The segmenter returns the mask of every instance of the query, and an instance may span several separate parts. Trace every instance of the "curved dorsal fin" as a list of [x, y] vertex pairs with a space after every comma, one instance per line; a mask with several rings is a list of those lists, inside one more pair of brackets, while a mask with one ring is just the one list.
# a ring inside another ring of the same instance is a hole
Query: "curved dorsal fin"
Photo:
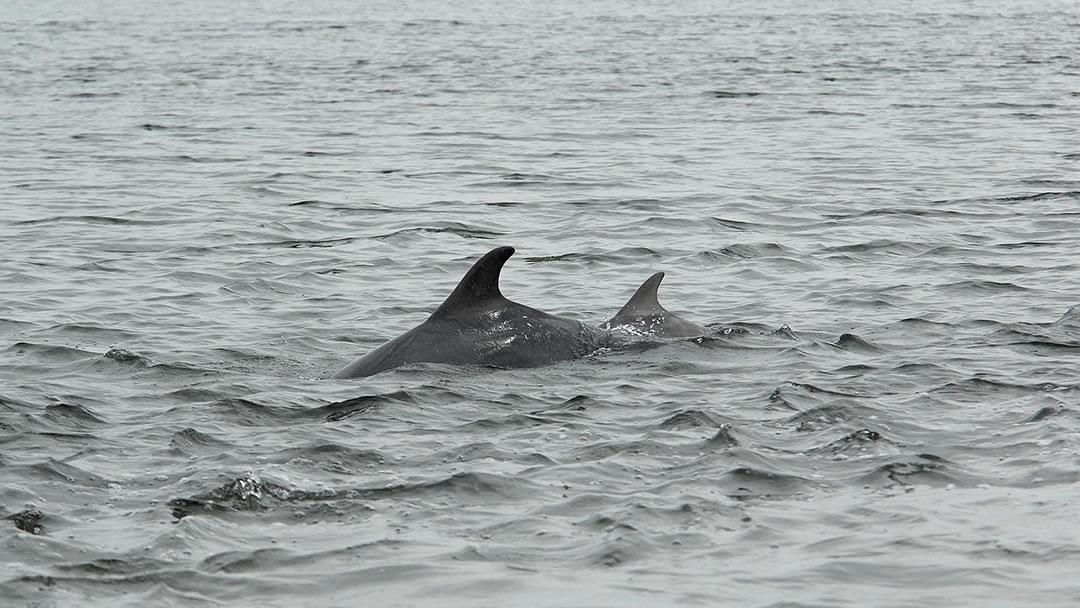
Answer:
[[505, 300], [499, 289], [499, 279], [503, 265], [515, 252], [514, 247], [504, 246], [490, 251], [474, 264], [461, 280], [455, 289], [430, 317], [435, 318], [451, 315], [458, 311], [475, 307], [493, 301], [501, 301]]
[[627, 303], [616, 314], [614, 319], [624, 315], [631, 316], [643, 316], [651, 314], [659, 314], [668, 312], [659, 304], [657, 291], [661, 282], [665, 276], [665, 272], [657, 272], [648, 278], [637, 290]]

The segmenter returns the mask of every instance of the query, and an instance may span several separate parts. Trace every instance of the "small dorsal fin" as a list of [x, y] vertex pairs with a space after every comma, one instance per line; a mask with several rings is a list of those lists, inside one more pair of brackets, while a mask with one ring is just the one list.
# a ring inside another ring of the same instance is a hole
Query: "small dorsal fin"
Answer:
[[458, 311], [478, 306], [488, 302], [505, 300], [499, 288], [499, 280], [502, 267], [515, 251], [514, 247], [504, 246], [490, 251], [474, 264], [461, 280], [455, 289], [431, 316], [432, 319], [451, 315]]
[[665, 272], [657, 272], [651, 276], [641, 285], [630, 299], [618, 312], [614, 318], [622, 316], [643, 316], [651, 314], [660, 314], [668, 312], [659, 303], [657, 293], [659, 286], [665, 275]]
[[664, 272], [657, 272], [647, 279], [637, 290], [624, 307], [613, 317], [601, 326], [602, 329], [614, 330], [637, 336], [647, 336], [667, 338], [703, 336], [709, 332], [708, 328], [680, 317], [665, 309], [658, 301], [657, 290], [664, 276]]

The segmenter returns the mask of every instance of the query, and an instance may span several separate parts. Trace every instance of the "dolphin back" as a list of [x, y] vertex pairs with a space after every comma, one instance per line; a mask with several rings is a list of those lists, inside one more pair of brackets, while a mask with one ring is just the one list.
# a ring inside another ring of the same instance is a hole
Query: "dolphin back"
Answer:
[[606, 345], [608, 334], [573, 319], [556, 316], [507, 300], [498, 288], [502, 267], [514, 252], [513, 247], [499, 247], [490, 251], [474, 264], [443, 303], [421, 324], [382, 345], [339, 371], [333, 378], [353, 378], [369, 376], [411, 363], [472, 364], [503, 368], [533, 367], [586, 356]]

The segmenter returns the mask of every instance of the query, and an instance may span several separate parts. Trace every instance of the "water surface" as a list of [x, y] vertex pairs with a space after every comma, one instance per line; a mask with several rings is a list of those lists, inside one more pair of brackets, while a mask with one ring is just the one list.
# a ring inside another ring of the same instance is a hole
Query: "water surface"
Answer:
[[[455, 605], [1068, 606], [1077, 604], [1080, 395], [1080, 171], [1080, 11], [1073, 3], [841, 2], [342, 3], [17, 2], [0, 15], [0, 213], [0, 518], [0, 597], [13, 606]], [[534, 370], [500, 370], [417, 365], [358, 381], [324, 380], [349, 361], [424, 320], [480, 255], [501, 244], [517, 247], [501, 282], [506, 296], [542, 310], [599, 325], [652, 273], [663, 269], [662, 303], [711, 330], [703, 339], [653, 342]]]

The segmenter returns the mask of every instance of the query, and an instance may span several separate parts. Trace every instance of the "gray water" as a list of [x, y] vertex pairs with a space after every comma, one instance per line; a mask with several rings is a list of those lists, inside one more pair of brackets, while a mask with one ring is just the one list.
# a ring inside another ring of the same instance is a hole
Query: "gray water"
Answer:
[[[0, 603], [4, 606], [1018, 606], [1072, 606], [1080, 602], [1080, 308], [1080, 133], [1080, 5], [1069, 2], [384, 2], [81, 2], [5, 0], [0, 5], [0, 128]], [[357, 381], [325, 380], [346, 363], [424, 320], [480, 255], [499, 245], [516, 246], [501, 283], [508, 298], [597, 325], [612, 315], [651, 272], [664, 270], [661, 302], [712, 331], [702, 339], [645, 342], [571, 362], [522, 371], [416, 365]]]

